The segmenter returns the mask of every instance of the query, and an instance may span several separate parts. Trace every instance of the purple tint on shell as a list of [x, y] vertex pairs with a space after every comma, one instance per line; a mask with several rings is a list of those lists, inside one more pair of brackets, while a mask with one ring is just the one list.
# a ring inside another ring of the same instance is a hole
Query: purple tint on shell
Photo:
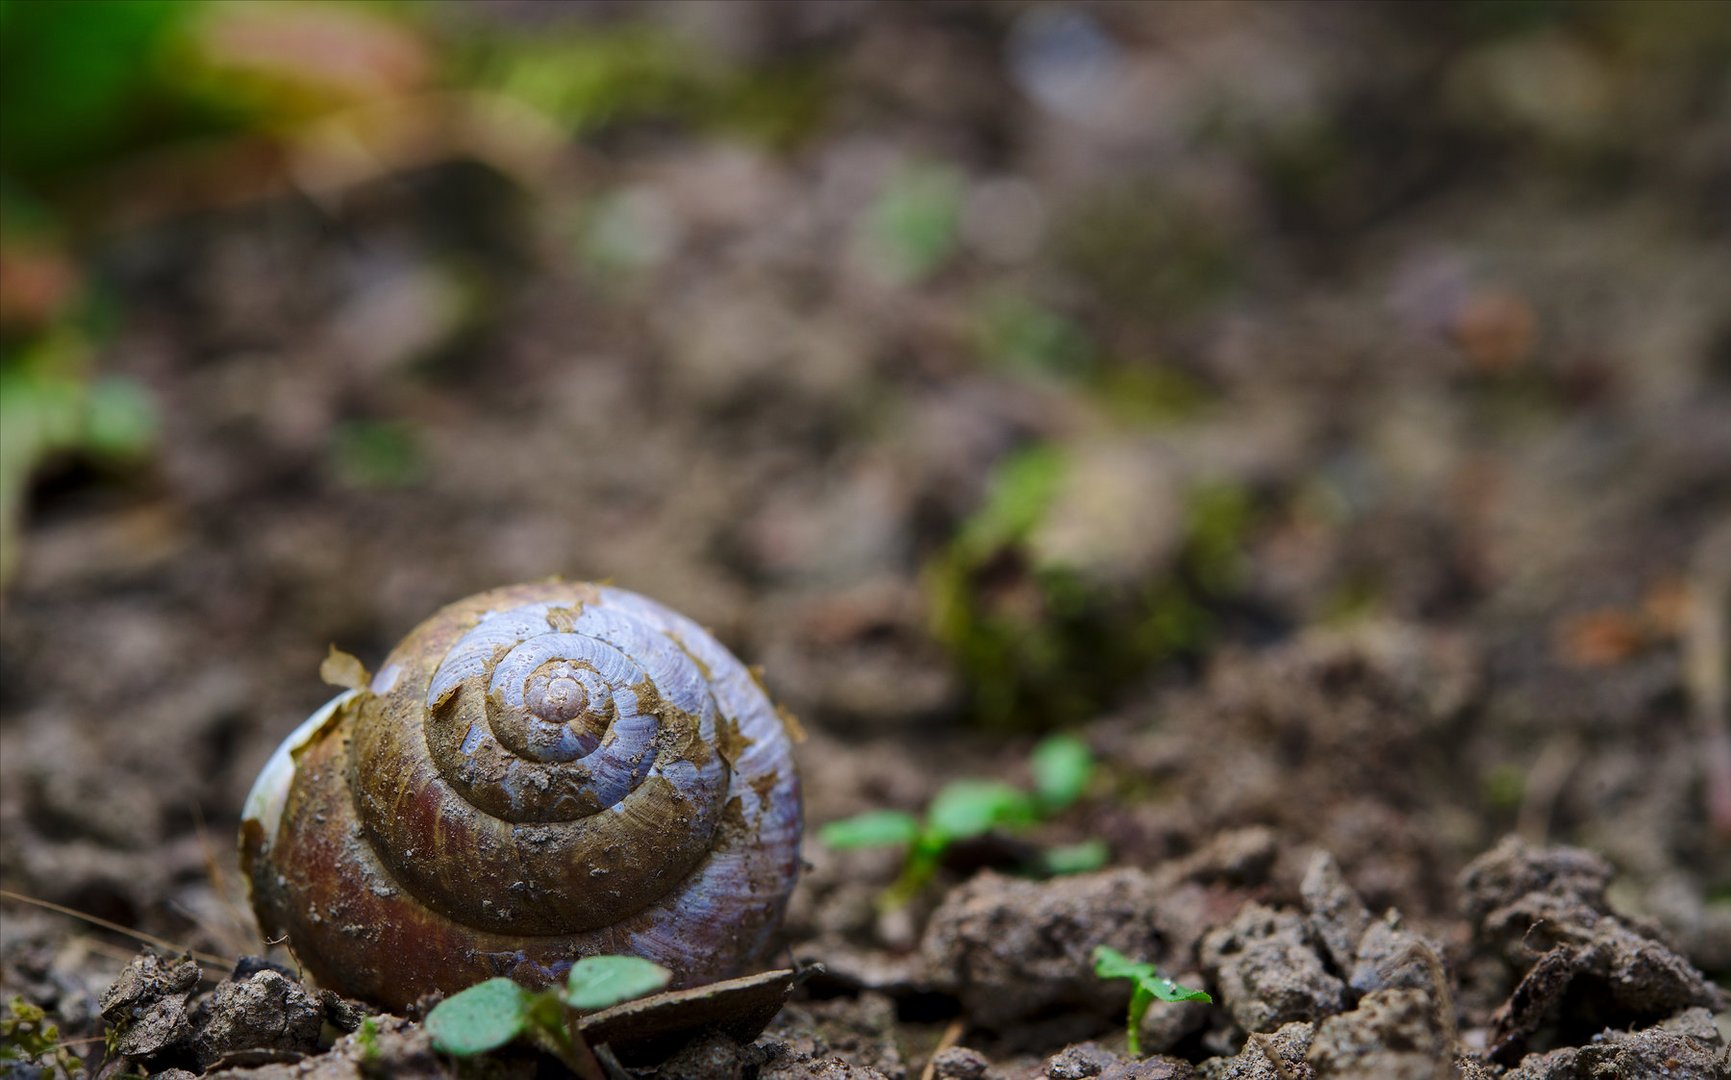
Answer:
[[[571, 956], [629, 950], [675, 969], [685, 985], [732, 974], [759, 957], [778, 924], [800, 865], [801, 801], [787, 729], [753, 673], [696, 623], [639, 594], [600, 585], [575, 596], [489, 611], [455, 641], [427, 681], [428, 740], [461, 758], [428, 765], [427, 794], [433, 801], [462, 800], [480, 809], [476, 793], [485, 788], [487, 821], [506, 827], [505, 854], [558, 850], [561, 865], [576, 868], [584, 888], [537, 883], [528, 895], [492, 897], [493, 908], [548, 903], [557, 889], [588, 904], [590, 875], [620, 872], [618, 825], [666, 829], [667, 813], [649, 808], [671, 788], [691, 809], [678, 811], [687, 854], [657, 870], [658, 855], [669, 839], [650, 835], [628, 845], [631, 872], [665, 876], [667, 891], [644, 904], [640, 896], [605, 926], [590, 922], [568, 931], [545, 928], [544, 948], [568, 949]], [[473, 880], [480, 889], [515, 880], [497, 852], [453, 853], [438, 877]], [[697, 740], [661, 737], [669, 723], [695, 724]], [[403, 883], [414, 884], [417, 872], [405, 865]], [[741, 736], [722, 745], [724, 725]]]

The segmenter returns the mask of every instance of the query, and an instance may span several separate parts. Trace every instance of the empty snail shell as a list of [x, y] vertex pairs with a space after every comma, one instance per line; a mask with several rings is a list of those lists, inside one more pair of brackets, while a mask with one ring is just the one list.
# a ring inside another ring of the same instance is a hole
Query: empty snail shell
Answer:
[[549, 581], [498, 589], [454, 603], [419, 626], [392, 652], [370, 684], [340, 695], [315, 713], [278, 748], [248, 796], [241, 831], [241, 864], [262, 929], [273, 940], [284, 936], [296, 957], [324, 987], [398, 1009], [431, 991], [449, 992], [499, 974], [533, 986], [553, 981], [578, 957], [631, 953], [662, 963], [685, 986], [735, 974], [760, 958], [779, 923], [798, 871], [801, 809], [788, 726], [751, 672], [701, 627], [658, 603], [620, 588]]

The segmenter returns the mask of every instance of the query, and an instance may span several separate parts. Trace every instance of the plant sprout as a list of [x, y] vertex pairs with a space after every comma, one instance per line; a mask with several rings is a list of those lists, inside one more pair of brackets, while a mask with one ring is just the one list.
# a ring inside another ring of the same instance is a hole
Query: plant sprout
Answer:
[[472, 986], [439, 1003], [427, 1016], [425, 1025], [436, 1049], [462, 1058], [496, 1050], [525, 1034], [584, 1080], [605, 1080], [601, 1066], [576, 1026], [577, 1014], [606, 1008], [662, 989], [671, 979], [672, 973], [662, 966], [634, 956], [592, 956], [574, 963], [565, 984], [537, 992], [524, 989], [509, 978], [494, 978]]
[[[952, 781], [938, 792], [923, 817], [900, 810], [877, 810], [826, 824], [819, 831], [820, 840], [835, 849], [901, 845], [908, 849], [901, 874], [880, 898], [880, 906], [891, 909], [907, 902], [932, 879], [951, 844], [999, 829], [1019, 830], [1046, 820], [1074, 804], [1084, 792], [1095, 765], [1087, 745], [1071, 735], [1049, 737], [1036, 747], [1029, 762], [1035, 788], [1030, 792], [1001, 781], [966, 779]], [[1077, 873], [1103, 866], [1109, 853], [1103, 841], [1097, 840], [1043, 851], [1039, 868], [1050, 874]]]
[[1133, 961], [1109, 946], [1099, 944], [1093, 952], [1095, 974], [1102, 979], [1130, 979], [1134, 985], [1127, 1014], [1127, 1049], [1134, 1058], [1142, 1056], [1140, 1033], [1142, 1022], [1152, 1002], [1156, 999], [1167, 1002], [1199, 1001], [1212, 1003], [1212, 997], [1206, 992], [1185, 987], [1159, 975], [1153, 963]]

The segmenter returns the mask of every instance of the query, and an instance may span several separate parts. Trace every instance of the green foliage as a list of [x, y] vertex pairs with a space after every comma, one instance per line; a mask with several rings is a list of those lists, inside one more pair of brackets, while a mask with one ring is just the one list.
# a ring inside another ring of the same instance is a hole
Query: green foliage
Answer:
[[340, 480], [347, 486], [363, 490], [372, 490], [413, 487], [425, 477], [426, 467], [416, 430], [405, 422], [358, 420], [339, 425], [333, 433], [329, 452], [332, 467]]
[[1061, 876], [1089, 872], [1103, 867], [1110, 861], [1110, 848], [1103, 839], [1092, 839], [1084, 842], [1047, 849], [1041, 853], [1041, 869], [1048, 875]]
[[701, 77], [690, 54], [671, 37], [644, 26], [627, 26], [608, 32], [561, 35], [540, 40], [508, 39], [494, 43], [498, 50], [475, 81], [523, 103], [575, 132], [594, 130], [612, 120], [673, 110], [700, 85]]
[[1249, 493], [1235, 484], [1194, 484], [1184, 497], [1179, 551], [1159, 566], [1104, 573], [1053, 555], [1039, 544], [1042, 531], [1072, 489], [1087, 492], [1088, 476], [1077, 474], [1075, 451], [1043, 443], [1011, 456], [1000, 465], [982, 508], [960, 527], [953, 542], [928, 565], [925, 580], [932, 607], [934, 634], [950, 651], [968, 689], [972, 715], [988, 726], [1026, 728], [1051, 727], [1085, 720], [1107, 705], [1115, 691], [1159, 662], [1194, 655], [1209, 643], [1220, 604], [1238, 588], [1245, 535], [1253, 524], [1254, 511]]
[[606, 1008], [664, 988], [673, 974], [661, 965], [633, 956], [585, 957], [574, 964], [564, 985], [536, 992], [527, 990], [507, 978], [493, 978], [468, 988], [439, 1003], [427, 1016], [426, 1028], [437, 1050], [460, 1057], [476, 1056], [502, 1047], [521, 1037], [528, 1037], [579, 1075], [594, 1075], [595, 1061], [573, 1022], [579, 1013]]
[[977, 321], [977, 347], [986, 359], [1008, 370], [1066, 378], [1081, 378], [1093, 373], [1098, 366], [1095, 346], [1081, 325], [1071, 318], [1018, 293], [998, 292], [987, 297], [980, 306]]
[[124, 3], [77, 0], [55, 3], [7, 0], [0, 4], [0, 160], [7, 172], [36, 182], [101, 160], [145, 142], [156, 135], [172, 90], [164, 85], [158, 66], [174, 34], [193, 9], [188, 0], [130, 0]]
[[440, 1002], [427, 1016], [425, 1027], [437, 1049], [458, 1056], [470, 1056], [487, 1052], [511, 1042], [521, 1034], [528, 1017], [530, 993], [508, 978], [498, 977], [472, 986]]
[[1517, 810], [1525, 798], [1527, 779], [1526, 772], [1518, 765], [1508, 762], [1500, 762], [1485, 773], [1481, 780], [1481, 789], [1484, 800], [1490, 805], [1500, 810]]
[[[878, 810], [825, 824], [819, 831], [820, 841], [833, 848], [842, 849], [906, 845], [907, 854], [901, 874], [880, 899], [881, 907], [892, 908], [907, 902], [931, 880], [951, 844], [998, 830], [1019, 830], [1037, 824], [1076, 802], [1093, 774], [1094, 761], [1085, 744], [1070, 735], [1050, 737], [1035, 748], [1030, 761], [1036, 786], [1033, 793], [999, 781], [966, 778], [953, 781], [940, 790], [927, 809], [924, 819], [902, 811]], [[1103, 865], [1110, 854], [1104, 843], [1098, 840], [1043, 852], [1035, 869], [1052, 875], [1087, 871]]]
[[1084, 791], [1093, 771], [1094, 762], [1092, 753], [1083, 741], [1074, 736], [1058, 735], [1042, 741], [1035, 749], [1030, 762], [1036, 794], [1048, 813], [1064, 809], [1076, 802]]
[[573, 1008], [586, 1011], [598, 1010], [660, 990], [670, 982], [672, 973], [662, 966], [635, 956], [609, 955], [582, 958], [573, 967], [561, 996], [565, 1003]]
[[1201, 382], [1175, 367], [1144, 362], [1117, 364], [1103, 369], [1092, 385], [1093, 394], [1109, 414], [1128, 424], [1154, 427], [1194, 418], [1210, 404], [1212, 396]]
[[[69, 1077], [84, 1074], [83, 1065], [61, 1042], [57, 1025], [48, 1021], [44, 1010], [28, 1002], [21, 996], [14, 996], [9, 1003], [6, 1017], [0, 1017], [0, 1062], [18, 1065], [35, 1065], [46, 1070], [48, 1075]], [[12, 1072], [10, 1068], [1, 1071]]]
[[1006, 459], [1000, 466], [991, 484], [986, 503], [978, 513], [965, 524], [956, 541], [960, 554], [976, 560], [987, 558], [1004, 546], [1021, 542], [1042, 519], [1059, 492], [1067, 464], [1059, 447], [1047, 444], [1036, 444]]
[[1127, 1045], [1131, 1056], [1141, 1057], [1140, 1028], [1151, 1003], [1156, 999], [1167, 1002], [1212, 1002], [1212, 997], [1206, 992], [1185, 987], [1159, 975], [1154, 965], [1146, 962], [1133, 961], [1109, 946], [1101, 945], [1094, 950], [1095, 975], [1104, 980], [1127, 979], [1134, 983], [1127, 1018]]
[[960, 779], [947, 784], [934, 799], [927, 811], [928, 827], [950, 840], [965, 839], [980, 836], [996, 828], [1018, 828], [1033, 824], [1038, 820], [1038, 805], [1029, 793], [1003, 782], [986, 780]]
[[894, 810], [879, 810], [828, 823], [820, 829], [820, 837], [825, 844], [838, 849], [844, 849], [913, 844], [919, 839], [922, 829], [920, 820], [910, 813]]
[[655, 119], [677, 120], [778, 145], [791, 144], [816, 127], [826, 108], [828, 84], [820, 68], [782, 61], [741, 70], [695, 47], [691, 40], [649, 23], [606, 26], [590, 23], [574, 33], [497, 34], [479, 46], [461, 67], [463, 83], [519, 102], [574, 134], [590, 134], [618, 124]]
[[1196, 417], [1211, 402], [1211, 395], [1202, 383], [1173, 366], [1151, 362], [1144, 356], [1119, 356], [1095, 337], [1080, 319], [1018, 291], [993, 287], [978, 301], [974, 312], [972, 342], [982, 359], [994, 368], [1033, 379], [1062, 382], [1067, 390], [1088, 398], [1110, 417], [1132, 427], [1160, 427]]
[[895, 173], [873, 206], [868, 220], [868, 241], [890, 275], [898, 281], [911, 282], [921, 280], [939, 269], [955, 250], [964, 185], [960, 176], [952, 169], [934, 166], [913, 166]]
[[1222, 483], [1200, 485], [1190, 493], [1187, 510], [1188, 556], [1190, 571], [1204, 590], [1218, 592], [1233, 586], [1241, 569], [1243, 538], [1250, 525], [1251, 507], [1248, 493], [1240, 486]]
[[378, 1025], [375, 1018], [370, 1016], [363, 1019], [355, 1034], [355, 1042], [361, 1053], [361, 1060], [363, 1067], [370, 1067], [379, 1063], [381, 1052], [378, 1043]]
[[17, 556], [16, 545], [30, 476], [43, 461], [62, 454], [80, 455], [99, 467], [121, 467], [142, 458], [154, 445], [157, 428], [156, 410], [146, 390], [136, 382], [120, 375], [93, 379], [90, 373], [89, 345], [83, 334], [69, 325], [0, 357], [0, 583], [9, 576]]

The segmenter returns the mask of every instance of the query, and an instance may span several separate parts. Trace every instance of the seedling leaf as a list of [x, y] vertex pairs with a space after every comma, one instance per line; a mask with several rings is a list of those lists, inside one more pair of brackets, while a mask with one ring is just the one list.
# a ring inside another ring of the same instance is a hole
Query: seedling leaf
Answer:
[[568, 1006], [583, 1010], [603, 1009], [660, 990], [672, 979], [672, 973], [666, 968], [637, 956], [590, 956], [579, 960], [571, 969], [562, 999]]
[[1131, 960], [1110, 946], [1100, 945], [1094, 950], [1095, 974], [1102, 979], [1130, 979], [1134, 985], [1127, 1014], [1127, 1048], [1132, 1056], [1141, 1057], [1140, 1031], [1143, 1020], [1153, 1000], [1172, 1002], [1191, 1001], [1212, 1002], [1211, 996], [1205, 992], [1184, 987], [1159, 975], [1152, 963]]
[[1047, 873], [1055, 876], [1088, 872], [1104, 866], [1110, 858], [1110, 849], [1104, 840], [1094, 839], [1078, 843], [1049, 849], [1042, 853], [1040, 860], [1042, 867]]
[[440, 1003], [426, 1016], [425, 1027], [437, 1049], [458, 1056], [471, 1056], [487, 1052], [509, 1043], [521, 1033], [524, 1026], [528, 994], [512, 980], [498, 976], [463, 990]]
[[949, 840], [976, 837], [1001, 826], [1032, 825], [1038, 817], [1033, 798], [1027, 793], [1003, 782], [978, 780], [958, 780], [950, 783], [937, 794], [928, 811], [928, 821], [931, 829]]
[[895, 810], [879, 810], [828, 823], [821, 827], [819, 834], [821, 841], [830, 847], [840, 849], [913, 844], [918, 839], [921, 829], [918, 819], [912, 814]]
[[1163, 1001], [1172, 1003], [1193, 1001], [1211, 1003], [1212, 999], [1211, 995], [1204, 991], [1188, 988], [1163, 977], [1156, 976], [1151, 980], [1145, 981], [1141, 984], [1151, 992], [1153, 996]]
[[1106, 945], [1098, 945], [1094, 951], [1095, 974], [1102, 979], [1111, 979], [1124, 978], [1135, 980], [1155, 974], [1156, 968], [1152, 963], [1132, 961], [1122, 953]]
[[1047, 811], [1061, 810], [1075, 803], [1083, 793], [1093, 773], [1094, 763], [1092, 752], [1082, 740], [1070, 735], [1057, 735], [1043, 740], [1033, 751], [1030, 763], [1036, 792]]

